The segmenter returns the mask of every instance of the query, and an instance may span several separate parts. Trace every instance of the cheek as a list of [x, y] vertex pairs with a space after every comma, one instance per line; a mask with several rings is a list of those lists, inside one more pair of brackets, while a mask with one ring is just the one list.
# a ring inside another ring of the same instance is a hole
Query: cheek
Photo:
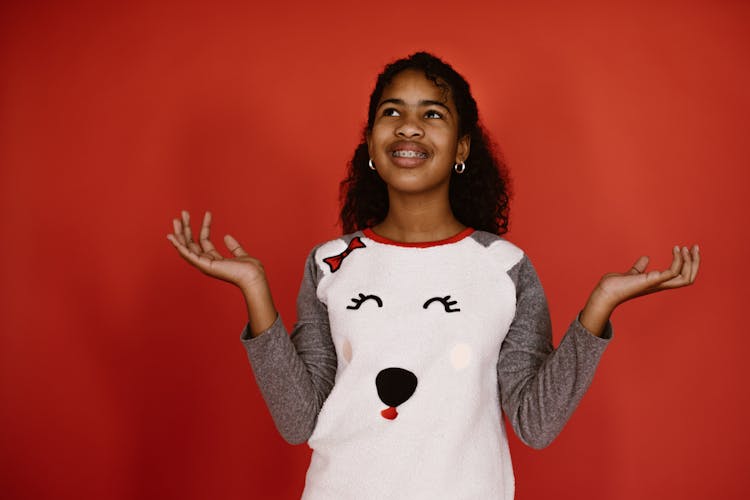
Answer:
[[382, 150], [384, 147], [387, 140], [391, 138], [392, 134], [384, 127], [376, 125], [371, 132], [369, 137], [368, 146], [371, 152], [377, 152], [374, 150]]
[[448, 156], [454, 157], [458, 151], [458, 142], [457, 138], [452, 131], [443, 131], [439, 138], [440, 143], [442, 151]]

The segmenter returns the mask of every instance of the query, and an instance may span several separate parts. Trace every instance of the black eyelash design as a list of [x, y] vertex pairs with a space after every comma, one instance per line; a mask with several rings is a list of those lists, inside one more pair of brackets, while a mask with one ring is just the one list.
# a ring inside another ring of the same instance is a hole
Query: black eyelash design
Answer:
[[365, 295], [359, 292], [359, 298], [351, 298], [354, 305], [347, 306], [347, 309], [355, 310], [359, 309], [364, 302], [370, 299], [375, 300], [379, 307], [383, 308], [383, 302], [378, 296], [374, 295]]
[[450, 295], [443, 297], [435, 297], [431, 298], [424, 303], [423, 308], [427, 309], [430, 304], [434, 302], [440, 302], [444, 307], [446, 312], [450, 313], [453, 312], [458, 312], [461, 310], [458, 308], [452, 309], [451, 307], [457, 304], [457, 301], [453, 300], [452, 302], [450, 299]]

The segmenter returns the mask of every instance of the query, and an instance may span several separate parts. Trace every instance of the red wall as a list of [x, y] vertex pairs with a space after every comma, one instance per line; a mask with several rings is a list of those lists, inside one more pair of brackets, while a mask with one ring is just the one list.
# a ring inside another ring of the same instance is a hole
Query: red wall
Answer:
[[239, 292], [189, 269], [164, 237], [180, 209], [214, 210], [216, 236], [230, 231], [266, 264], [280, 311], [290, 325], [304, 257], [315, 243], [336, 236], [337, 186], [359, 136], [375, 75], [386, 62], [419, 49], [432, 50], [454, 64], [472, 83], [483, 118], [508, 160], [515, 183], [510, 239], [523, 247], [535, 262], [548, 294], [558, 339], [602, 272], [627, 269], [639, 254], [650, 254], [661, 268], [668, 263], [672, 244], [700, 243], [705, 264], [694, 287], [628, 303], [614, 314], [616, 334], [588, 395], [561, 436], [546, 450], [534, 451], [512, 441], [519, 499], [747, 498], [749, 486], [741, 451], [748, 450], [747, 329], [741, 315], [747, 299], [748, 263], [750, 70], [750, 8], [739, 1], [609, 2], [432, 2], [371, 2], [355, 13], [347, 2], [266, 2], [261, 8], [249, 2], [3, 2], [0, 11], [0, 482], [2, 498], [181, 498], [297, 498], [303, 485], [308, 448], [287, 446], [277, 434], [254, 383], [238, 336], [246, 318]]

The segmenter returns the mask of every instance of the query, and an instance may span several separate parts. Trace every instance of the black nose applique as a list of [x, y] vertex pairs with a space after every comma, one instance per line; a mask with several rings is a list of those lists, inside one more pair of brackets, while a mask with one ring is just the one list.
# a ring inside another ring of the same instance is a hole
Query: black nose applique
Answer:
[[391, 420], [395, 419], [398, 415], [396, 407], [409, 399], [414, 393], [417, 386], [417, 378], [415, 374], [405, 369], [393, 367], [381, 370], [376, 377], [376, 386], [378, 395], [382, 402], [390, 407], [382, 411], [381, 414], [384, 418]]

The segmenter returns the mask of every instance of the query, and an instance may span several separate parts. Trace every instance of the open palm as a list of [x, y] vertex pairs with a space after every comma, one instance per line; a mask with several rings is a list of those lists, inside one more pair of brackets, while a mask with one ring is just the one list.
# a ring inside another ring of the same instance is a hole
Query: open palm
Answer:
[[695, 280], [697, 275], [700, 261], [698, 246], [693, 246], [691, 250], [686, 247], [674, 247], [673, 252], [673, 261], [667, 270], [645, 272], [649, 262], [649, 258], [645, 256], [640, 257], [626, 273], [609, 273], [604, 275], [598, 284], [597, 291], [602, 297], [614, 307], [630, 299], [664, 290], [682, 287], [692, 284]]
[[205, 213], [197, 244], [193, 239], [190, 223], [190, 217], [188, 211], [183, 211], [180, 219], [173, 219], [174, 233], [167, 236], [183, 258], [206, 275], [235, 284], [241, 288], [251, 287], [256, 284], [265, 282], [265, 272], [260, 261], [250, 256], [232, 236], [228, 235], [224, 236], [224, 243], [234, 257], [228, 258], [222, 256], [216, 249], [210, 238], [210, 226], [212, 218], [210, 211]]

